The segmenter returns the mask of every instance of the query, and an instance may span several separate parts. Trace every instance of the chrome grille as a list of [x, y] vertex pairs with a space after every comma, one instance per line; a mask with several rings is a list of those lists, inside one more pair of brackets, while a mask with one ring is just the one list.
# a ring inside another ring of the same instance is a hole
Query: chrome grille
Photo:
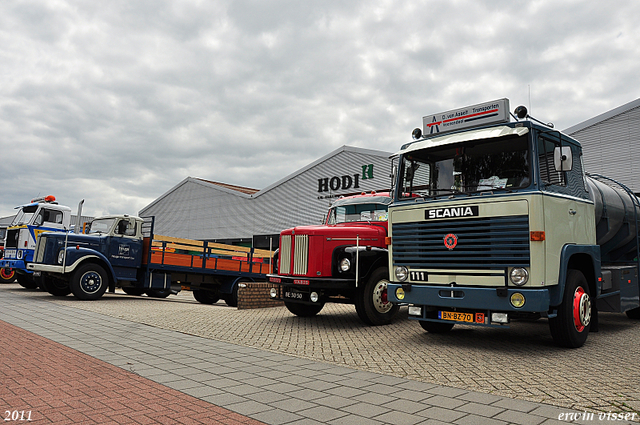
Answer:
[[47, 240], [45, 236], [40, 236], [37, 241], [36, 243], [36, 247], [35, 251], [34, 260], [37, 263], [42, 263], [44, 259], [44, 256], [46, 244], [46, 240]]
[[[530, 266], [529, 226], [528, 215], [516, 216], [464, 219], [428, 222], [399, 223], [392, 226], [393, 263], [414, 268], [437, 269], [492, 269], [517, 266], [526, 267]], [[445, 246], [444, 237], [450, 234], [456, 235], [457, 243], [453, 249], [449, 249]]]
[[280, 249], [279, 260], [280, 262], [279, 273], [285, 275], [290, 274], [291, 270], [291, 235], [282, 235], [280, 242]]
[[293, 275], [306, 275], [308, 268], [308, 250], [309, 240], [308, 235], [295, 235], [294, 256], [294, 266]]

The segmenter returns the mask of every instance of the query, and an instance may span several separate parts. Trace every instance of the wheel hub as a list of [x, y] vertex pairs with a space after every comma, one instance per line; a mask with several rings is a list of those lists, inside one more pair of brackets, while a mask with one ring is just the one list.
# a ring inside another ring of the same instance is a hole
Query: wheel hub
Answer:
[[573, 313], [574, 325], [577, 331], [580, 332], [584, 331], [585, 327], [589, 325], [591, 317], [591, 303], [589, 295], [586, 293], [582, 287], [578, 287], [574, 293], [573, 304]]
[[82, 277], [81, 282], [81, 286], [83, 290], [87, 293], [91, 293], [95, 292], [100, 288], [101, 284], [101, 276], [97, 273], [92, 271], [85, 273]]
[[373, 303], [376, 309], [380, 313], [387, 313], [394, 305], [388, 301], [387, 290], [387, 281], [383, 280], [378, 282], [374, 288], [373, 297]]

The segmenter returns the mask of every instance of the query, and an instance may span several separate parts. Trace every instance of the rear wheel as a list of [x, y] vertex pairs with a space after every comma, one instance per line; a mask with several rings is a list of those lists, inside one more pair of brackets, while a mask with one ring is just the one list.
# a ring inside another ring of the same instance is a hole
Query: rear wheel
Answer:
[[318, 314], [324, 307], [324, 303], [320, 304], [308, 304], [296, 303], [288, 301], [284, 301], [285, 305], [288, 310], [293, 314], [300, 317], [312, 317]]
[[108, 286], [108, 276], [104, 269], [100, 265], [88, 263], [80, 266], [79, 268], [74, 271], [70, 283], [71, 290], [76, 298], [83, 300], [92, 300], [99, 299], [105, 292]]
[[215, 292], [202, 289], [197, 290], [193, 290], [193, 295], [196, 300], [201, 303], [206, 304], [213, 304], [217, 302], [219, 298]]
[[148, 289], [144, 292], [150, 297], [157, 298], [167, 298], [171, 293], [171, 289]]
[[634, 320], [640, 319], [640, 307], [634, 309], [626, 311], [626, 315], [631, 319], [636, 319]]
[[14, 281], [16, 277], [16, 275], [15, 270], [14, 270], [10, 268], [1, 268], [0, 271], [0, 283], [10, 283]]
[[35, 281], [31, 275], [17, 274], [17, 279], [19, 284], [25, 288], [28, 289], [37, 289], [39, 285]]
[[145, 290], [142, 288], [126, 287], [122, 287], [123, 292], [128, 295], [137, 296], [144, 294]]
[[558, 309], [557, 317], [549, 319], [550, 330], [554, 341], [557, 345], [569, 348], [577, 348], [582, 346], [586, 342], [590, 328], [592, 311], [591, 301], [588, 284], [582, 272], [575, 270], [568, 270], [563, 300]]
[[358, 289], [355, 300], [355, 305], [358, 315], [362, 321], [369, 325], [385, 325], [390, 323], [398, 311], [400, 307], [388, 301], [387, 293], [388, 277], [388, 269], [385, 267], [380, 267], [373, 272], [364, 286]]

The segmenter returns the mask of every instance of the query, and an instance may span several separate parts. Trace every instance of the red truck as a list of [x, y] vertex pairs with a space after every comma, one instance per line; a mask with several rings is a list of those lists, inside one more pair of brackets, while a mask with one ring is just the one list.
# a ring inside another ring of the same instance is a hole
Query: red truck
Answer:
[[330, 206], [324, 225], [295, 227], [281, 231], [279, 248], [274, 259], [276, 267], [273, 274], [268, 275], [268, 282], [275, 285], [270, 290], [271, 298], [283, 300], [288, 310], [297, 316], [308, 317], [318, 314], [327, 302], [354, 304], [361, 320], [369, 325], [383, 325], [391, 322], [399, 307], [387, 300], [388, 266], [387, 245], [385, 239], [388, 235], [388, 205], [392, 202], [389, 193], [371, 193], [339, 198]]

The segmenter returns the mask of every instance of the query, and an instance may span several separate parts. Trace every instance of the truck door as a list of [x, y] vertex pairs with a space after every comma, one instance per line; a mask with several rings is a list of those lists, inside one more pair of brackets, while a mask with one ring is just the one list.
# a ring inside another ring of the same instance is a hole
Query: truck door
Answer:
[[117, 223], [113, 236], [110, 237], [109, 258], [118, 279], [129, 280], [136, 280], [137, 269], [140, 267], [142, 258], [142, 241], [137, 233], [135, 220], [124, 218]]

